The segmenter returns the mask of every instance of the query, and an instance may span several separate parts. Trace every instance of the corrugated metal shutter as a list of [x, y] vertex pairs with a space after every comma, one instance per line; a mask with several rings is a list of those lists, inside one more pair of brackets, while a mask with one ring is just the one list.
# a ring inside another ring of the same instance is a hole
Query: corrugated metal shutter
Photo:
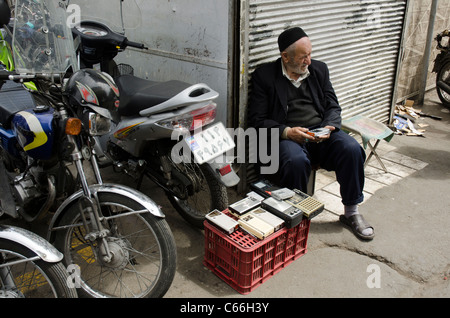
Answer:
[[359, 114], [364, 114], [385, 123], [389, 120], [400, 45], [406, 8], [406, 1], [392, 0], [340, 0], [288, 1], [250, 0], [242, 2], [241, 15], [241, 36], [248, 38], [242, 41], [241, 52], [247, 55], [243, 58], [244, 68], [242, 83], [258, 65], [278, 58], [277, 38], [282, 31], [293, 26], [300, 26], [308, 33], [313, 45], [313, 58], [328, 63], [331, 79], [343, 111], [343, 117], [347, 118]]

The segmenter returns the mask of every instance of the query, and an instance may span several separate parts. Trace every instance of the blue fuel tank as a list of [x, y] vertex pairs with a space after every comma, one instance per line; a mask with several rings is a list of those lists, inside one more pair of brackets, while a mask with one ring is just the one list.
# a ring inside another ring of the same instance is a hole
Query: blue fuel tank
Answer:
[[54, 119], [54, 110], [47, 106], [38, 106], [33, 109], [21, 111], [14, 115], [12, 121], [12, 129], [16, 137], [19, 144], [30, 157], [41, 160], [47, 160], [51, 158], [53, 153], [53, 147], [55, 136], [53, 121]]

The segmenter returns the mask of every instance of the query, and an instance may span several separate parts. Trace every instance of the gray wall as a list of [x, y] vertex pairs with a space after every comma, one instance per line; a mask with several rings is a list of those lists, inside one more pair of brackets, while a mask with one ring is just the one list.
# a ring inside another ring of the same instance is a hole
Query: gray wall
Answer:
[[[164, 81], [172, 79], [176, 79], [192, 83], [202, 82], [207, 84], [213, 89], [219, 92], [217, 119], [227, 125], [228, 105], [229, 67], [229, 53], [231, 49], [228, 42], [229, 32], [229, 0], [141, 0], [136, 2], [141, 10], [142, 22], [140, 27], [126, 31], [129, 40], [145, 43], [149, 50], [144, 52], [131, 49], [121, 54], [116, 61], [131, 64], [135, 69], [135, 75], [149, 79]], [[134, 17], [126, 16], [127, 20]]]

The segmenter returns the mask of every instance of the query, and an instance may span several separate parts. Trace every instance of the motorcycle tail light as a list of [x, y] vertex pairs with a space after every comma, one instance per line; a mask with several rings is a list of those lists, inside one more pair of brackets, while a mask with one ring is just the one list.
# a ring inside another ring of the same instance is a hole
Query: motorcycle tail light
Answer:
[[220, 169], [219, 170], [220, 175], [223, 176], [231, 172], [232, 170], [231, 165], [229, 164], [225, 166]]
[[65, 131], [67, 135], [79, 135], [81, 132], [82, 123], [80, 122], [82, 121], [77, 118], [69, 118], [66, 122], [66, 124]]
[[193, 116], [193, 120], [190, 129], [192, 131], [195, 129], [202, 127], [208, 124], [213, 122], [215, 119], [217, 111], [216, 108], [217, 108], [217, 104], [213, 103], [211, 103], [206, 106], [198, 110], [192, 111], [191, 113]]
[[208, 124], [214, 121], [216, 116], [216, 112], [217, 104], [212, 102], [207, 105], [199, 109], [190, 112], [186, 114], [174, 117], [163, 121], [159, 121], [157, 124], [163, 127], [171, 129], [187, 129], [192, 131]]

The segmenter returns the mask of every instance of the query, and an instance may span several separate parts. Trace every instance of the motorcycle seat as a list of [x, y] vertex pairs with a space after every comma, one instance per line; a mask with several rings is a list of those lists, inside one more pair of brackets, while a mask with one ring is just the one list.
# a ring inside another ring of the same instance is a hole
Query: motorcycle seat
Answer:
[[32, 109], [36, 107], [36, 104], [30, 93], [26, 91], [22, 84], [11, 81], [6, 81], [4, 85], [1, 87], [0, 94], [0, 123], [4, 129], [10, 129], [10, 120], [13, 115], [21, 111], [28, 109]]
[[131, 116], [138, 115], [141, 111], [160, 104], [170, 99], [192, 85], [181, 81], [173, 80], [166, 82], [161, 82], [151, 81], [139, 78], [132, 75], [123, 75], [116, 78], [115, 81], [119, 89], [120, 95], [120, 105], [118, 111], [121, 116]]

